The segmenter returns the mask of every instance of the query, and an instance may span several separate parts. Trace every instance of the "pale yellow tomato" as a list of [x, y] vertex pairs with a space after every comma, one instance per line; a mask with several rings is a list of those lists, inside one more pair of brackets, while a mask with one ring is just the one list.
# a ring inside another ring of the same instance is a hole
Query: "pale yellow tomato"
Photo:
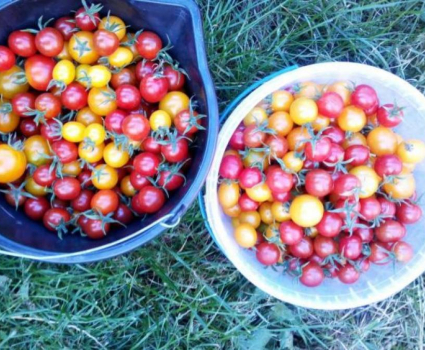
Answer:
[[269, 202], [265, 202], [261, 204], [259, 208], [259, 212], [261, 219], [261, 221], [268, 225], [272, 224], [274, 220], [271, 208], [272, 204]]
[[170, 128], [172, 124], [172, 120], [170, 116], [167, 112], [160, 110], [156, 110], [158, 111], [153, 112], [149, 118], [149, 120], [150, 126], [153, 131], [157, 131], [160, 129], [168, 129]]
[[110, 65], [114, 67], [121, 68], [126, 66], [130, 64], [133, 60], [133, 55], [132, 51], [128, 48], [124, 47], [118, 47], [112, 54], [108, 56], [108, 61]]
[[273, 91], [271, 98], [271, 108], [273, 112], [281, 111], [288, 112], [292, 103], [293, 103], [294, 99], [293, 95], [288, 91], [284, 90], [278, 90], [274, 92]]
[[356, 176], [359, 180], [361, 184], [359, 198], [366, 198], [370, 197], [375, 194], [379, 187], [380, 181], [381, 181], [380, 177], [376, 174], [375, 170], [365, 165], [363, 165], [352, 168], [349, 173]]
[[261, 219], [260, 214], [256, 211], [249, 211], [245, 212], [241, 212], [241, 213], [239, 216], [239, 220], [240, 224], [248, 224], [255, 228], [257, 228], [259, 227], [261, 223]]
[[246, 189], [246, 193], [251, 199], [260, 203], [267, 201], [272, 198], [272, 194], [270, 189], [266, 183], [262, 182], [250, 188]]
[[120, 168], [127, 164], [130, 158], [130, 156], [128, 152], [122, 148], [122, 146], [117, 147], [113, 142], [111, 142], [104, 148], [103, 157], [105, 161], [105, 163], [114, 168]]
[[248, 224], [243, 224], [239, 223], [237, 227], [235, 228], [234, 233], [234, 237], [236, 241], [241, 247], [246, 248], [250, 248], [254, 247], [257, 241], [257, 233], [255, 229], [255, 228]]
[[277, 222], [281, 222], [290, 220], [289, 205], [286, 204], [288, 203], [283, 203], [276, 201], [272, 203], [271, 208], [272, 213], [273, 217]]
[[415, 164], [419, 163], [423, 161], [425, 157], [425, 143], [419, 140], [411, 139], [403, 142], [397, 147], [396, 153], [404, 163], [411, 163]]
[[363, 110], [354, 106], [345, 107], [337, 119], [338, 126], [344, 131], [351, 132], [358, 132], [362, 130], [365, 126], [367, 122], [366, 116]]
[[371, 152], [378, 156], [393, 154], [396, 152], [398, 144], [397, 142], [397, 138], [394, 132], [390, 129], [382, 126], [378, 126], [370, 131], [367, 137], [367, 144], [369, 147]]
[[87, 73], [90, 80], [91, 86], [99, 88], [104, 87], [110, 82], [112, 75], [109, 69], [106, 67], [102, 65], [93, 65], [88, 69]]
[[235, 206], [238, 202], [240, 195], [240, 189], [238, 184], [234, 182], [223, 182], [219, 185], [218, 192], [218, 197], [220, 205], [225, 208], [229, 208]]
[[318, 224], [321, 220], [323, 216], [324, 211], [324, 207], [322, 202], [316, 197], [309, 195], [300, 195], [295, 197], [290, 206], [289, 212], [292, 220], [298, 225], [302, 227], [312, 227]]
[[84, 140], [86, 126], [83, 124], [79, 122], [75, 121], [72, 121], [65, 123], [62, 128], [62, 137], [66, 140], [71, 142], [78, 143]]
[[181, 111], [189, 108], [190, 100], [188, 96], [184, 93], [179, 91], [173, 91], [168, 93], [160, 102], [159, 105], [159, 109], [165, 111], [170, 115], [172, 119]]
[[304, 97], [297, 98], [291, 105], [289, 114], [291, 118], [295, 124], [302, 125], [312, 122], [317, 118], [318, 114], [318, 108], [316, 102], [312, 99]]
[[402, 200], [407, 199], [413, 196], [415, 192], [416, 187], [415, 180], [413, 174], [409, 173], [401, 173], [393, 178], [392, 180], [384, 184], [383, 187], [384, 191], [393, 198], [398, 200]]
[[106, 132], [104, 126], [99, 124], [91, 124], [84, 128], [84, 135], [83, 139], [90, 140], [94, 145], [98, 146], [102, 144], [105, 140], [106, 136]]
[[301, 157], [297, 155], [295, 151], [290, 151], [284, 155], [283, 160], [284, 163], [287, 168], [295, 172], [299, 172], [303, 168], [304, 162]]
[[243, 122], [245, 126], [254, 125], [259, 125], [266, 121], [268, 116], [266, 110], [260, 107], [254, 107], [247, 115], [244, 119]]

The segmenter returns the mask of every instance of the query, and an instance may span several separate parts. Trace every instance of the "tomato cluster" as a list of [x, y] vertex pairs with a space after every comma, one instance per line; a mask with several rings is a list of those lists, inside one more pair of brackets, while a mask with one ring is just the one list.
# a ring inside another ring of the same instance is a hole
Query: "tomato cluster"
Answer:
[[302, 284], [311, 287], [320, 285], [325, 277], [337, 278], [343, 283], [349, 284], [357, 281], [361, 273], [367, 271], [372, 263], [382, 266], [392, 261], [407, 262], [412, 258], [413, 248], [402, 239], [406, 236], [406, 225], [415, 223], [422, 217], [422, 210], [416, 203], [415, 181], [413, 173], [416, 164], [425, 159], [425, 144], [419, 140], [404, 140], [391, 129], [402, 122], [404, 115], [403, 108], [393, 104], [380, 104], [377, 93], [373, 87], [363, 84], [357, 86], [343, 81], [326, 85], [304, 82], [283, 90], [276, 91], [250, 111], [233, 134], [219, 169], [220, 181], [218, 192], [219, 202], [225, 214], [232, 218], [235, 240], [241, 247], [254, 250], [258, 261], [267, 266], [279, 266], [287, 273], [298, 278]]
[[190, 149], [196, 133], [203, 128], [201, 118], [206, 117], [195, 112], [195, 103], [185, 92], [186, 73], [169, 54], [160, 37], [155, 32], [140, 30], [131, 34], [122, 19], [109, 13], [101, 18], [101, 4], [89, 5], [83, 0], [83, 6], [70, 16], [60, 17], [50, 26], [40, 18], [37, 29], [17, 30], [8, 35], [8, 46], [0, 46], [0, 184], [8, 202], [17, 208], [21, 207], [30, 218], [43, 221], [47, 229], [63, 234], [75, 230], [94, 239], [105, 237], [113, 224], [126, 225], [137, 216], [155, 213], [162, 208], [170, 192], [184, 185], [185, 179], [184, 173], [189, 165]]

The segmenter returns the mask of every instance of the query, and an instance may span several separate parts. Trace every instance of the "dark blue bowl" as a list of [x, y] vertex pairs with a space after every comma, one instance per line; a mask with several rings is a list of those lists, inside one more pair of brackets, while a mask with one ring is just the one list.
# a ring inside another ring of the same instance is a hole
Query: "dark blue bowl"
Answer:
[[[189, 75], [188, 90], [199, 102], [199, 111], [208, 116], [205, 120], [206, 131], [199, 134], [192, 156], [193, 163], [187, 175], [187, 184], [175, 192], [159, 212], [146, 218], [142, 222], [136, 221], [125, 228], [111, 230], [110, 234], [102, 240], [96, 241], [74, 235], [66, 235], [62, 240], [44, 228], [42, 224], [28, 219], [22, 211], [17, 212], [1, 198], [0, 203], [0, 247], [14, 253], [36, 259], [53, 262], [68, 263], [78, 263], [89, 262], [113, 257], [136, 248], [156, 237], [165, 229], [176, 224], [192, 203], [201, 189], [212, 161], [218, 132], [218, 109], [214, 87], [208, 68], [204, 44], [201, 17], [197, 6], [192, 0], [159, 0], [155, 1], [117, 0], [100, 1], [104, 6], [104, 10], [120, 17], [134, 29], [143, 28], [157, 32], [166, 44], [170, 38], [173, 47], [170, 51], [171, 55], [177, 59]], [[78, 0], [24, 0], [10, 1], [0, 0], [0, 43], [6, 43], [10, 32], [17, 29], [34, 27], [39, 17], [43, 15], [45, 19], [67, 15], [81, 6]], [[148, 226], [145, 232], [137, 233]]]

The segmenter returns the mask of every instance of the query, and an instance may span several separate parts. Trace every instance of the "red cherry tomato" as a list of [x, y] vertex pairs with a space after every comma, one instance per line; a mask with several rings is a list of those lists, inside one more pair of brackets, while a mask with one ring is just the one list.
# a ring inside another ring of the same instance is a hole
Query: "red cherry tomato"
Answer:
[[126, 117], [128, 113], [121, 110], [117, 109], [106, 115], [105, 120], [105, 128], [109, 131], [114, 132], [118, 134], [122, 134], [123, 132], [122, 127], [123, 121]]
[[118, 207], [113, 216], [113, 220], [114, 219], [125, 225], [130, 223], [133, 220], [134, 216], [132, 212], [127, 206], [122, 203], [120, 203]]
[[343, 174], [337, 178], [334, 182], [334, 184], [333, 193], [337, 194], [339, 197], [344, 198], [349, 198], [353, 196], [359, 189], [361, 185], [360, 181], [355, 175], [349, 174]]
[[144, 176], [148, 177], [152, 177], [157, 173], [160, 162], [160, 161], [159, 157], [155, 154], [148, 152], [142, 152], [134, 158], [133, 165], [135, 171]]
[[360, 199], [360, 214], [364, 220], [371, 221], [378, 217], [381, 213], [381, 205], [378, 199], [377, 199], [373, 197], [368, 197], [370, 198]]
[[268, 169], [266, 177], [266, 182], [271, 191], [277, 193], [288, 192], [292, 189], [293, 185], [293, 175], [284, 171], [278, 166], [273, 166]]
[[421, 207], [415, 204], [411, 203], [406, 203], [404, 202], [400, 204], [400, 205], [396, 210], [396, 216], [399, 222], [403, 224], [413, 224], [419, 221], [422, 216], [422, 211]]
[[361, 254], [362, 250], [362, 241], [360, 237], [356, 235], [350, 235], [352, 236], [347, 235], [342, 237], [339, 242], [339, 251], [342, 256], [348, 259], [353, 260], [357, 259]]
[[271, 157], [278, 158], [283, 158], [283, 157], [288, 151], [288, 143], [285, 137], [273, 135], [269, 135], [266, 139], [265, 144], [269, 147], [270, 155]]
[[361, 84], [356, 87], [351, 96], [351, 101], [352, 105], [362, 109], [366, 112], [367, 111], [371, 112], [375, 108], [379, 105], [378, 97], [375, 90], [370, 86], [365, 84]]
[[56, 180], [53, 186], [53, 190], [56, 197], [62, 200], [66, 200], [66, 201], [75, 199], [80, 193], [81, 191], [81, 185], [79, 181], [77, 179], [69, 177], [64, 177], [64, 178]]
[[397, 221], [391, 219], [387, 219], [382, 223], [375, 230], [375, 234], [378, 240], [385, 243], [391, 242], [395, 242], [399, 241], [404, 238], [406, 234], [406, 230], [403, 224]]
[[84, 170], [78, 175], [78, 179], [80, 182], [82, 187], [86, 188], [92, 186], [92, 182], [91, 179], [92, 175], [92, 171], [88, 170]]
[[344, 157], [344, 161], [350, 161], [349, 165], [356, 166], [366, 164], [370, 157], [370, 151], [368, 147], [361, 145], [350, 145], [345, 151]]
[[43, 55], [49, 57], [54, 57], [60, 54], [63, 48], [64, 44], [64, 40], [62, 34], [56, 28], [47, 27], [37, 32], [35, 39], [35, 44], [38, 51]]
[[167, 93], [169, 89], [169, 83], [167, 78], [154, 75], [155, 74], [148, 74], [141, 80], [139, 88], [141, 96], [145, 100], [150, 103], [156, 103], [160, 101], [164, 98]]
[[347, 284], [352, 284], [356, 282], [359, 278], [360, 276], [360, 272], [352, 265], [347, 263], [347, 264], [341, 267], [338, 272], [338, 278], [342, 283]]
[[390, 262], [389, 253], [390, 253], [383, 243], [372, 242], [370, 245], [370, 253], [369, 258], [370, 262], [371, 262], [377, 265], [384, 265], [389, 263]]
[[42, 220], [45, 214], [50, 207], [50, 205], [48, 201], [45, 197], [39, 197], [37, 198], [28, 198], [25, 203], [24, 208], [24, 210], [25, 214], [33, 220]]
[[56, 120], [50, 119], [51, 120], [47, 120], [45, 124], [42, 124], [40, 130], [41, 134], [44, 138], [50, 142], [58, 141], [62, 139], [61, 132], [61, 127], [60, 123]]
[[50, 187], [57, 178], [56, 174], [54, 169], [50, 169], [51, 166], [48, 164], [40, 166], [34, 171], [33, 176], [33, 178], [36, 183], [41, 186], [46, 187]]
[[142, 149], [145, 151], [150, 152], [156, 154], [160, 154], [161, 152], [161, 146], [158, 142], [154, 137], [148, 137], [142, 141]]
[[183, 186], [185, 182], [185, 178], [183, 174], [179, 172], [173, 172], [168, 170], [164, 170], [164, 171], [159, 172], [158, 183], [159, 186], [164, 189], [168, 191], [173, 191]]
[[338, 144], [342, 144], [345, 139], [345, 132], [337, 126], [329, 126], [328, 128], [323, 131], [322, 135], [327, 137], [328, 138], [334, 143]]
[[90, 204], [92, 209], [104, 215], [114, 212], [117, 210], [119, 203], [119, 198], [116, 192], [112, 190], [101, 190], [96, 192], [92, 198]]
[[320, 115], [330, 118], [337, 118], [341, 113], [344, 107], [344, 103], [341, 97], [335, 92], [325, 92], [317, 101], [318, 111]]
[[171, 163], [178, 163], [183, 161], [187, 159], [189, 155], [189, 148], [187, 140], [183, 138], [181, 138], [177, 140], [177, 141], [163, 145], [161, 147], [161, 152], [166, 160]]
[[105, 237], [109, 231], [110, 229], [110, 225], [109, 223], [105, 223], [100, 219], [89, 219], [91, 218], [81, 219], [84, 217], [80, 217], [78, 221], [79, 224], [83, 231], [87, 236], [88, 237], [92, 239], [101, 239]]
[[137, 38], [136, 44], [136, 48], [140, 55], [144, 58], [148, 60], [154, 60], [157, 56], [159, 52], [162, 48], [162, 41], [160, 37], [156, 34], [152, 32], [148, 31], [143, 31]]
[[381, 207], [381, 215], [387, 217], [394, 217], [396, 213], [396, 207], [395, 203], [388, 200], [383, 197], [379, 197], [377, 198], [380, 203]]
[[330, 151], [325, 161], [326, 163], [330, 163], [330, 167], [331, 166], [334, 164], [336, 164], [342, 161], [344, 158], [345, 151], [344, 151], [343, 147], [338, 144], [332, 142], [331, 145]]
[[127, 68], [123, 68], [119, 72], [112, 74], [111, 80], [110, 83], [113, 89], [116, 90], [119, 86], [124, 85], [129, 85], [136, 86], [137, 84], [136, 76], [132, 69]]
[[289, 246], [289, 252], [295, 257], [302, 259], [308, 259], [313, 253], [314, 252], [313, 245], [311, 238], [304, 236], [301, 241], [295, 244]]
[[314, 262], [311, 262], [303, 267], [302, 268], [302, 274], [299, 280], [304, 285], [308, 287], [315, 287], [320, 285], [323, 281], [325, 277], [323, 270], [318, 264]]
[[136, 190], [140, 190], [144, 187], [151, 185], [151, 184], [147, 177], [142, 175], [139, 173], [135, 171], [132, 171], [130, 175], [130, 181], [132, 185]]
[[115, 90], [116, 95], [117, 107], [126, 110], [132, 110], [137, 108], [140, 104], [141, 100], [141, 96], [139, 91], [134, 85], [125, 84], [120, 86]]
[[40, 134], [40, 126], [35, 123], [33, 119], [27, 119], [22, 119], [19, 126], [20, 130], [21, 133], [27, 138], [35, 135]]
[[231, 155], [227, 155], [223, 157], [219, 170], [219, 175], [224, 178], [226, 179], [235, 180], [239, 177], [243, 169], [243, 165], [242, 161], [239, 156]]
[[165, 196], [163, 191], [153, 186], [148, 185], [142, 188], [139, 193], [135, 196], [136, 198], [142, 213], [152, 214], [160, 210], [163, 206], [165, 202]]
[[148, 75], [152, 75], [155, 71], [157, 67], [157, 63], [156, 63], [152, 61], [148, 61], [145, 59], [137, 63], [135, 70], [135, 72], [137, 80], [141, 81], [144, 77]]
[[374, 165], [374, 169], [377, 174], [381, 177], [393, 175], [397, 175], [401, 173], [403, 166], [402, 162], [398, 156], [396, 155], [385, 155], [377, 157]]
[[238, 204], [239, 204], [241, 211], [246, 212], [255, 211], [257, 210], [259, 206], [259, 202], [253, 200], [245, 193], [243, 193], [239, 198]]
[[47, 119], [51, 119], [55, 118], [61, 113], [62, 105], [61, 100], [56, 96], [51, 93], [43, 93], [36, 98], [35, 102], [35, 106], [36, 110], [37, 110], [44, 113], [44, 118]]
[[26, 60], [25, 65], [25, 73], [28, 80], [29, 85], [36, 90], [41, 91], [46, 91], [49, 84], [52, 79], [52, 74], [54, 67], [56, 63], [53, 58], [40, 55], [33, 55]]
[[355, 234], [359, 236], [364, 243], [369, 243], [373, 240], [374, 236], [374, 233], [372, 228], [364, 227], [360, 227], [355, 230]]
[[5, 46], [0, 46], [0, 72], [9, 70], [10, 69], [15, 65], [16, 59], [15, 55], [12, 51], [12, 50]]
[[235, 131], [229, 141], [229, 145], [232, 149], [239, 150], [244, 150], [245, 146], [243, 139], [244, 131], [245, 127], [242, 125], [235, 130]]
[[314, 143], [312, 142], [307, 142], [306, 146], [305, 147], [305, 155], [307, 159], [312, 161], [315, 162], [321, 162], [326, 160], [330, 153], [331, 149], [331, 143], [330, 139], [326, 137], [322, 137]]
[[263, 173], [257, 168], [244, 168], [240, 173], [238, 179], [241, 188], [244, 189], [251, 188], [263, 181]]
[[100, 18], [98, 13], [97, 12], [93, 13], [88, 13], [91, 12], [86, 10], [83, 6], [82, 8], [78, 9], [75, 14], [75, 23], [77, 27], [84, 31], [91, 31], [95, 30], [98, 26], [100, 22]]
[[65, 209], [57, 208], [51, 208], [44, 213], [43, 220], [44, 225], [48, 230], [52, 231], [56, 231], [58, 226], [62, 224], [63, 223], [68, 223], [71, 219], [71, 217], [69, 213]]
[[267, 266], [274, 265], [278, 262], [281, 255], [279, 248], [274, 244], [268, 242], [264, 242], [259, 244], [256, 248], [256, 257], [258, 261], [262, 264]]
[[76, 211], [80, 212], [84, 212], [90, 210], [91, 208], [91, 199], [92, 199], [94, 195], [93, 191], [85, 189], [83, 189], [76, 198], [72, 199], [70, 203], [71, 207]]
[[88, 94], [86, 90], [82, 85], [77, 82], [73, 82], [68, 85], [61, 95], [61, 100], [64, 107], [70, 110], [79, 110], [83, 108], [87, 105], [88, 98]]
[[103, 56], [108, 56], [114, 53], [119, 46], [119, 40], [116, 34], [110, 31], [103, 29], [99, 29], [94, 33], [93, 38], [93, 43], [94, 49], [98, 55]]
[[385, 104], [379, 108], [376, 115], [378, 123], [383, 126], [386, 127], [391, 128], [396, 126], [400, 124], [402, 121], [404, 117], [403, 109], [399, 107], [392, 104]]
[[126, 117], [122, 122], [122, 129], [124, 134], [132, 140], [137, 141], [141, 141], [145, 139], [148, 135], [150, 131], [150, 125], [148, 119], [144, 115], [140, 114], [131, 114]]
[[336, 237], [341, 231], [341, 229], [343, 225], [343, 221], [339, 214], [327, 211], [326, 212], [325, 211], [321, 220], [316, 226], [317, 229], [319, 233], [320, 234], [325, 237]]
[[77, 145], [73, 143], [66, 140], [61, 140], [53, 142], [51, 146], [53, 151], [59, 159], [61, 163], [66, 164], [74, 161], [77, 160], [78, 156], [78, 150]]
[[305, 178], [305, 186], [306, 192], [314, 196], [318, 197], [322, 197], [326, 196], [332, 192], [333, 186], [333, 181], [331, 175], [327, 171], [320, 169], [315, 169], [308, 172]]
[[331, 238], [318, 235], [314, 240], [314, 250], [317, 255], [322, 258], [325, 258], [338, 252], [338, 245], [336, 241]]
[[[279, 228], [280, 236], [282, 243], [289, 245], [299, 244], [303, 239], [304, 237], [304, 233], [303, 228], [291, 221], [285, 221], [280, 224]], [[306, 245], [305, 243], [300, 249], [301, 253], [303, 252], [302, 249], [304, 249]]]
[[244, 145], [250, 148], [258, 148], [262, 146], [265, 142], [267, 136], [264, 132], [260, 131], [256, 125], [252, 124], [245, 128], [245, 129], [243, 133], [243, 141]]
[[8, 42], [9, 47], [13, 53], [19, 56], [25, 57], [29, 57], [33, 56], [37, 53], [37, 49], [35, 43], [35, 35], [31, 34], [31, 33], [18, 30], [13, 32], [9, 35]]
[[76, 26], [75, 22], [72, 17], [66, 16], [65, 17], [61, 17], [56, 20], [54, 24], [54, 28], [58, 30], [61, 34], [63, 38], [65, 41], [69, 41], [76, 30]]
[[164, 68], [164, 73], [163, 71], [164, 76], [168, 79], [169, 83], [169, 91], [177, 91], [181, 90], [184, 86], [185, 82], [185, 75], [179, 71], [168, 65], [167, 64]]
[[393, 247], [393, 252], [397, 261], [404, 263], [406, 263], [412, 259], [414, 253], [413, 250], [412, 246], [406, 242], [402, 241], [398, 241], [400, 242], [395, 243]]
[[35, 104], [36, 96], [31, 92], [22, 92], [24, 93], [19, 93], [15, 95], [12, 99], [11, 104], [12, 102], [12, 108], [13, 112], [21, 117], [27, 117], [29, 116], [25, 115], [29, 110], [31, 110], [35, 109]]

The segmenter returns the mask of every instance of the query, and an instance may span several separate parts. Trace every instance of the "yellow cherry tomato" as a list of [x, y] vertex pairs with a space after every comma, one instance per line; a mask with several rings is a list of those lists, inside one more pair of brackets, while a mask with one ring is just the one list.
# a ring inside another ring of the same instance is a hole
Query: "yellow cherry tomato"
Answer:
[[219, 185], [218, 192], [218, 197], [220, 205], [224, 208], [229, 208], [235, 206], [238, 202], [240, 195], [240, 188], [238, 184], [234, 182], [224, 182]]
[[41, 197], [41, 196], [45, 196], [48, 194], [48, 190], [47, 187], [41, 186], [34, 181], [33, 177], [27, 177], [25, 181], [26, 181], [25, 186], [26, 191], [34, 196]]
[[248, 224], [255, 228], [257, 228], [259, 227], [261, 223], [261, 219], [260, 214], [256, 211], [249, 211], [247, 212], [242, 212], [239, 216], [239, 220], [240, 224]]
[[223, 212], [228, 216], [232, 218], [238, 218], [241, 213], [241, 209], [238, 203], [234, 206], [229, 208], [223, 207]]
[[261, 219], [261, 221], [268, 225], [272, 224], [274, 220], [273, 217], [271, 208], [272, 204], [269, 202], [265, 202], [261, 204], [259, 208], [259, 212]]
[[56, 64], [53, 70], [52, 75], [53, 79], [57, 82], [63, 83], [63, 84], [67, 85], [73, 82], [75, 78], [76, 74], [76, 69], [73, 63], [69, 60], [63, 59], [56, 63]]
[[120, 146], [118, 147], [112, 142], [105, 146], [103, 153], [103, 157], [105, 161], [105, 163], [114, 168], [120, 168], [126, 165], [130, 158], [130, 157], [129, 153]]
[[269, 128], [276, 131], [279, 136], [287, 136], [293, 128], [294, 124], [289, 114], [285, 111], [277, 111], [270, 116], [268, 122], [268, 128]]
[[62, 60], [72, 60], [72, 58], [69, 51], [69, 42], [64, 42], [64, 44], [61, 52], [57, 55], [57, 59]]
[[181, 111], [189, 108], [190, 99], [185, 93], [178, 91], [173, 91], [168, 93], [160, 102], [159, 105], [159, 109], [165, 111], [170, 115], [172, 119]]
[[289, 205], [276, 201], [274, 202], [273, 202], [271, 206], [271, 210], [273, 217], [277, 222], [281, 222], [290, 220]]
[[93, 144], [97, 146], [102, 145], [106, 137], [106, 132], [104, 126], [99, 124], [91, 124], [86, 127], [85, 128], [83, 138], [84, 139], [90, 140]]
[[271, 96], [271, 108], [273, 112], [281, 111], [286, 112], [288, 112], [292, 103], [293, 103], [294, 99], [293, 95], [288, 91], [284, 90], [278, 90], [274, 92], [273, 92]]
[[64, 124], [62, 130], [62, 137], [66, 140], [71, 142], [78, 143], [84, 140], [86, 126], [83, 124], [79, 122], [73, 121], [71, 121]]
[[104, 29], [111, 32], [115, 33], [119, 39], [120, 40], [122, 40], [126, 34], [126, 26], [122, 19], [116, 16], [113, 16], [109, 15], [105, 17], [104, 17], [99, 24], [99, 29]]
[[359, 132], [358, 132], [347, 135], [342, 144], [343, 148], [346, 149], [351, 146], [354, 145], [360, 145], [367, 146], [367, 140], [365, 136]]
[[23, 80], [21, 81], [18, 77], [19, 74], [25, 76], [24, 70], [16, 65], [6, 71], [0, 72], [0, 94], [6, 99], [12, 99], [17, 93], [27, 92], [29, 88], [29, 84]]
[[109, 56], [108, 57], [108, 61], [110, 65], [115, 67], [120, 68], [124, 67], [130, 64], [133, 60], [133, 54], [129, 48], [123, 47], [119, 47]]
[[268, 116], [266, 111], [263, 108], [259, 107], [254, 107], [247, 115], [244, 119], [243, 122], [245, 126], [254, 125], [259, 125], [266, 121]]
[[90, 80], [91, 86], [91, 87], [95, 87], [100, 88], [105, 86], [110, 82], [112, 75], [109, 69], [106, 67], [102, 65], [94, 65], [89, 68], [87, 73]]
[[0, 183], [4, 184], [12, 182], [18, 180], [25, 172], [27, 164], [27, 160], [24, 152], [19, 150], [15, 149], [7, 144], [0, 144]]
[[390, 129], [382, 126], [378, 126], [370, 131], [367, 137], [367, 144], [369, 147], [371, 152], [378, 156], [393, 154], [397, 151], [397, 138], [394, 132]]
[[117, 105], [115, 96], [114, 92], [107, 87], [103, 87], [101, 88], [91, 88], [88, 97], [88, 105], [93, 112], [101, 116], [105, 116], [113, 111], [117, 109]]
[[401, 173], [386, 183], [384, 183], [383, 188], [385, 192], [393, 198], [398, 200], [402, 200], [407, 199], [413, 196], [416, 188], [415, 181], [413, 174], [409, 173]]
[[250, 149], [247, 154], [243, 159], [243, 163], [245, 167], [261, 166], [265, 171], [268, 168], [269, 164], [268, 158], [266, 154], [262, 152], [257, 151]]
[[293, 129], [292, 129], [290, 133], [287, 135], [288, 147], [290, 151], [300, 151], [304, 149], [306, 144], [306, 141], [312, 138], [312, 137], [308, 131], [307, 128], [301, 127], [297, 127]]
[[359, 180], [361, 184], [359, 198], [367, 198], [375, 194], [379, 187], [380, 181], [380, 177], [376, 174], [375, 170], [367, 166], [363, 165], [352, 168], [349, 173], [356, 176]]
[[257, 241], [257, 233], [254, 227], [246, 223], [243, 224], [241, 223], [235, 228], [234, 233], [234, 237], [236, 241], [241, 247], [246, 248], [250, 248], [254, 247]]
[[133, 186], [131, 183], [129, 174], [121, 180], [120, 184], [120, 188], [122, 192], [125, 196], [131, 197], [135, 195], [137, 192], [137, 191]]
[[158, 111], [153, 112], [150, 117], [149, 120], [150, 126], [153, 131], [157, 131], [161, 128], [164, 129], [168, 129], [170, 128], [172, 124], [172, 120], [170, 116], [167, 112], [160, 110], [156, 110]]
[[293, 89], [294, 89], [294, 95], [295, 99], [304, 98], [312, 99], [316, 99], [320, 96], [323, 89], [323, 87], [317, 83], [311, 82], [307, 81], [309, 82], [302, 82], [295, 85]]
[[280, 241], [279, 224], [277, 223], [273, 223], [269, 225], [268, 225], [265, 231], [265, 234], [266, 238], [271, 239], [277, 237], [275, 238], [279, 238]]
[[100, 161], [103, 157], [103, 153], [105, 146], [106, 145], [102, 144], [98, 146], [93, 145], [83, 142], [82, 141], [79, 145], [78, 150], [79, 157], [89, 163], [94, 163]]
[[239, 226], [240, 224], [239, 219], [237, 218], [232, 218], [231, 223], [233, 228], [235, 228]]
[[311, 227], [317, 225], [321, 220], [323, 216], [324, 211], [324, 207], [322, 202], [316, 197], [309, 195], [302, 195], [295, 197], [290, 206], [289, 210], [291, 218], [296, 224], [302, 227]]
[[407, 140], [401, 143], [397, 148], [396, 153], [404, 163], [411, 163], [415, 164], [419, 163], [423, 161], [425, 157], [425, 143], [419, 140], [411, 139], [412, 140]]
[[284, 163], [287, 168], [295, 172], [299, 172], [303, 167], [304, 163], [301, 157], [297, 156], [296, 152], [292, 151], [290, 151], [284, 155], [283, 160]]
[[69, 52], [72, 58], [77, 62], [83, 64], [93, 64], [99, 59], [99, 55], [97, 53], [94, 49], [93, 36], [95, 35], [91, 32], [85, 31], [79, 31], [74, 34], [69, 41]]
[[102, 117], [94, 113], [90, 108], [86, 106], [78, 111], [76, 117], [76, 121], [83, 124], [83, 125], [87, 126], [91, 124], [99, 124], [103, 125], [103, 121]]
[[10, 133], [16, 130], [19, 125], [20, 121], [20, 117], [12, 111], [12, 106], [8, 103], [0, 103], [0, 132], [5, 134]]
[[80, 174], [82, 170], [80, 162], [78, 160], [71, 162], [62, 165], [62, 174], [75, 177], [79, 175]]
[[325, 117], [320, 115], [318, 115], [318, 116], [312, 123], [313, 130], [317, 132], [322, 130], [329, 126], [330, 124], [330, 118]]
[[24, 152], [28, 162], [37, 166], [40, 166], [51, 162], [51, 151], [48, 143], [46, 139], [39, 135], [35, 135], [28, 138], [24, 141]]
[[344, 108], [340, 115], [337, 119], [338, 126], [344, 131], [353, 132], [358, 132], [362, 130], [365, 126], [367, 122], [366, 116], [363, 110], [354, 106], [349, 106]]
[[262, 182], [250, 188], [246, 189], [246, 193], [251, 199], [260, 203], [267, 201], [272, 198], [272, 194], [270, 189], [266, 183]]
[[297, 98], [291, 105], [289, 114], [291, 118], [295, 124], [302, 125], [312, 122], [317, 118], [318, 114], [318, 108], [316, 102], [312, 99], [304, 97]]
[[351, 95], [354, 88], [352, 83], [347, 82], [343, 81], [339, 81], [327, 86], [326, 88], [326, 92], [334, 92], [338, 94], [342, 99], [344, 103], [344, 107], [350, 105], [351, 101]]
[[76, 67], [76, 73], [75, 80], [85, 87], [88, 88], [92, 87], [91, 86], [91, 83], [90, 78], [88, 74], [89, 70], [90, 70], [91, 66], [87, 64], [81, 64]]
[[111, 189], [115, 187], [118, 182], [118, 174], [116, 170], [108, 165], [103, 164], [96, 166], [92, 173], [92, 182], [94, 186], [98, 189], [102, 190]]

